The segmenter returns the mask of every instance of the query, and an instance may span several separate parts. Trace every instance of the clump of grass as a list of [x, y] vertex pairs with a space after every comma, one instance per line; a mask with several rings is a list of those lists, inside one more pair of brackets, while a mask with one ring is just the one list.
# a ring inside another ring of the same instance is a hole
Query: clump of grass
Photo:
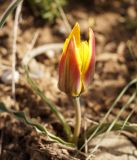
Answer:
[[50, 22], [54, 22], [55, 18], [59, 16], [60, 14], [58, 9], [58, 5], [59, 6], [63, 7], [66, 3], [66, 0], [52, 0], [54, 1], [48, 0], [28, 0], [28, 2], [33, 11], [33, 12], [36, 16], [40, 16], [45, 19], [49, 21]]

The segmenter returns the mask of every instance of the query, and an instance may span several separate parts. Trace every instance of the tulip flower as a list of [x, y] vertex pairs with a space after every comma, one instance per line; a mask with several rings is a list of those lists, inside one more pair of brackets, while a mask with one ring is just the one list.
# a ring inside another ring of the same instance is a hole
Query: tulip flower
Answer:
[[95, 40], [93, 31], [89, 28], [89, 41], [81, 41], [80, 36], [80, 28], [78, 23], [76, 23], [70, 34], [66, 40], [64, 44], [64, 46], [59, 65], [59, 80], [58, 85], [60, 90], [64, 92], [70, 96], [73, 97], [73, 104], [75, 109], [76, 115], [76, 119], [73, 137], [72, 142], [74, 142], [77, 146], [78, 138], [80, 133], [81, 121], [81, 111], [79, 98], [81, 93], [88, 89], [88, 87], [91, 83], [92, 78], [93, 78], [95, 62]]
[[80, 96], [81, 93], [88, 89], [88, 87], [91, 83], [92, 78], [93, 78], [95, 62], [95, 40], [93, 31], [90, 28], [89, 31], [89, 41], [81, 41], [80, 36], [80, 28], [78, 23], [76, 23], [70, 34], [66, 40], [64, 44], [64, 46], [59, 65], [59, 79], [58, 86], [60, 90], [73, 97], [77, 97]]

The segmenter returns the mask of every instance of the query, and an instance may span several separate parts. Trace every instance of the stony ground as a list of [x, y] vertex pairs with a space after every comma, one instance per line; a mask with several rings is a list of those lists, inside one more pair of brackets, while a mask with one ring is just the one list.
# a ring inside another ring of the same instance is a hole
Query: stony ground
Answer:
[[[127, 42], [130, 40], [133, 46], [133, 51], [136, 57], [137, 49], [136, 43], [137, 43], [136, 33], [137, 29], [137, 5], [135, 0], [129, 1], [125, 0], [119, 1], [118, 0], [109, 2], [99, 0], [90, 2], [88, 0], [83, 3], [79, 1], [74, 2], [70, 1], [69, 5], [64, 10], [72, 27], [76, 21], [80, 24], [83, 39], [88, 39], [88, 26], [92, 27], [95, 33], [96, 41], [96, 70], [93, 83], [90, 88], [89, 92], [83, 94], [81, 98], [83, 121], [83, 128], [91, 123], [101, 121], [104, 116], [120, 92], [126, 84], [136, 76], [136, 64], [128, 48]], [[11, 69], [12, 61], [12, 40], [13, 33], [14, 15], [11, 15], [8, 19], [6, 24], [0, 31], [0, 101], [4, 102], [8, 107], [23, 111], [31, 117], [44, 125], [52, 132], [62, 136], [62, 128], [55, 117], [46, 105], [42, 102], [40, 98], [35, 95], [26, 81], [24, 71], [22, 65], [22, 61], [35, 34], [38, 32], [38, 37], [34, 48], [51, 43], [61, 43], [65, 40], [67, 33], [65, 25], [61, 18], [57, 18], [54, 24], [49, 25], [47, 22], [39, 18], [35, 18], [26, 4], [24, 4], [21, 14], [22, 14], [19, 24], [19, 28], [17, 42], [17, 53], [16, 68], [20, 75], [20, 79], [16, 85], [16, 105], [14, 105], [14, 101], [11, 96], [11, 85], [6, 83], [2, 79], [6, 71]], [[6, 113], [0, 113], [0, 152], [2, 160], [24, 160], [28, 159], [37, 160], [59, 160], [87, 159], [82, 153], [77, 157], [75, 157], [75, 151], [69, 150], [58, 145], [50, 142], [47, 137], [37, 134], [35, 130], [14, 118]], [[73, 129], [74, 121], [74, 110], [71, 101], [62, 93], [58, 90], [57, 85], [58, 78], [57, 71], [58, 62], [61, 52], [60, 48], [54, 50], [50, 50], [45, 53], [38, 56], [31, 61], [29, 65], [32, 76], [37, 82], [39, 86], [45, 93], [58, 107]], [[137, 159], [136, 146], [137, 148], [137, 142], [133, 136], [126, 133], [123, 135], [119, 135], [115, 132], [105, 138], [101, 146], [95, 155], [95, 160], [108, 160], [113, 158], [115, 160]], [[113, 120], [119, 112], [119, 111], [131, 96], [134, 89], [134, 85], [122, 98], [109, 116], [107, 121]], [[133, 101], [120, 117], [121, 121], [125, 119], [136, 105]], [[137, 121], [137, 110], [135, 110], [129, 122], [136, 123]], [[89, 145], [89, 151], [91, 152], [97, 142], [96, 139]], [[0, 7], [0, 15], [4, 10], [6, 5], [4, 2]]]

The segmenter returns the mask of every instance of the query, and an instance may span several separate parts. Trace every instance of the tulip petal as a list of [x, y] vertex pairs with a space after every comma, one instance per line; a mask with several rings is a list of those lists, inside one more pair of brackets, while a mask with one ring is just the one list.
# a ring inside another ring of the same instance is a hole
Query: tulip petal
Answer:
[[80, 94], [81, 90], [81, 72], [80, 67], [81, 63], [79, 54], [76, 46], [75, 37], [72, 37], [72, 38], [69, 42], [68, 46], [66, 50], [62, 55], [59, 65], [59, 89], [72, 96], [78, 96]]
[[76, 44], [78, 47], [80, 44], [80, 28], [78, 23], [76, 23], [72, 30], [70, 34], [66, 40], [64, 44], [63, 51], [64, 53], [67, 48], [68, 44], [72, 38], [73, 36], [75, 38]]
[[81, 68], [82, 76], [84, 74], [88, 67], [90, 62], [90, 61], [89, 46], [87, 42], [85, 42], [87, 41], [83, 42], [80, 44], [79, 51], [82, 64], [81, 63]]
[[95, 39], [94, 34], [91, 28], [89, 31], [89, 63], [87, 68], [86, 69], [85, 74], [84, 72], [84, 77], [83, 82], [84, 80], [84, 86], [87, 87], [91, 82], [93, 78], [94, 71], [95, 65]]

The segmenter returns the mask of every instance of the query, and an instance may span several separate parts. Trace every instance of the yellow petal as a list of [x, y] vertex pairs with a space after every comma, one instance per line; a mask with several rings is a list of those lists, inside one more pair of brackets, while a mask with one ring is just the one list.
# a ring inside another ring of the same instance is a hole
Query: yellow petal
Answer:
[[81, 70], [83, 76], [86, 71], [89, 65], [90, 61], [90, 57], [89, 46], [87, 41], [85, 41], [81, 43], [79, 47], [79, 51], [82, 64], [81, 62]]
[[69, 42], [72, 38], [73, 36], [75, 39], [77, 48], [80, 44], [80, 28], [78, 23], [76, 23], [72, 30], [70, 34], [66, 40], [64, 44], [63, 51], [64, 53], [67, 47]]
[[89, 30], [89, 57], [87, 63], [87, 67], [86, 65], [83, 75], [84, 73], [83, 78], [83, 84], [84, 88], [87, 88], [90, 84], [93, 78], [95, 66], [95, 39], [93, 31], [90, 29]]

